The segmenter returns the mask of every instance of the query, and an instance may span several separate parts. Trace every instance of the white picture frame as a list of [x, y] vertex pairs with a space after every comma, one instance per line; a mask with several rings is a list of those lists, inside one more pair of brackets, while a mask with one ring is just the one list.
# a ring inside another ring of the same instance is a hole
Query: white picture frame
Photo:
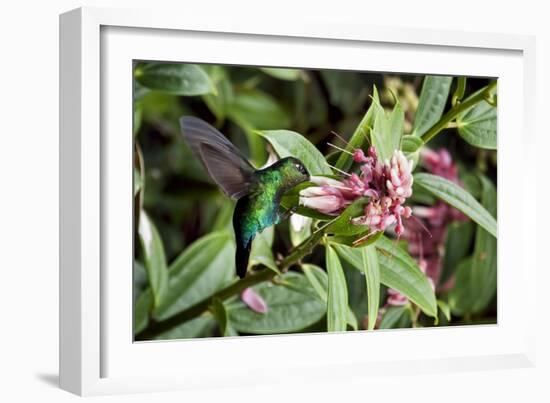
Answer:
[[[527, 216], [533, 214], [524, 200], [517, 197], [517, 188], [534, 189], [535, 176], [521, 177], [510, 161], [525, 164], [535, 151], [532, 101], [535, 88], [534, 39], [528, 36], [350, 25], [309, 20], [299, 25], [259, 22], [235, 23], [230, 19], [184, 19], [167, 11], [80, 8], [60, 16], [60, 386], [79, 395], [123, 393], [295, 381], [298, 373], [302, 379], [340, 378], [388, 374], [529, 367], [534, 363], [534, 321], [515, 322], [513, 317], [534, 307], [536, 295], [525, 286], [528, 277], [536, 277], [535, 244], [527, 245]], [[316, 67], [433, 74], [499, 76], [499, 234], [498, 325], [386, 331], [133, 343], [131, 325], [132, 321], [131, 286], [125, 287], [131, 268], [131, 216], [127, 213], [131, 200], [131, 77], [129, 68], [133, 59], [164, 60], [299, 67]], [[510, 301], [512, 285], [523, 291], [521, 309]], [[365, 344], [364, 358], [345, 353]], [[511, 136], [519, 136], [524, 140], [511, 147]], [[321, 346], [326, 352], [316, 353]], [[110, 247], [115, 239], [117, 248]]]

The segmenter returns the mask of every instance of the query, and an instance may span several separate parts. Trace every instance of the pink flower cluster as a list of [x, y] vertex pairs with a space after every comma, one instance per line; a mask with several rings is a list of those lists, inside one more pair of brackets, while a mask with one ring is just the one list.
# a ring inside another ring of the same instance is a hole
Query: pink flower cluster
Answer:
[[[446, 149], [442, 148], [436, 151], [427, 148], [423, 148], [420, 155], [422, 164], [427, 171], [435, 175], [440, 176], [453, 182], [460, 185], [457, 166], [454, 163], [450, 154]], [[430, 207], [419, 206], [414, 208], [415, 215], [426, 220], [428, 224], [437, 227], [447, 224], [449, 220], [466, 220], [467, 218], [464, 214], [439, 199], [436, 204]]]
[[412, 212], [410, 207], [402, 206], [406, 199], [412, 195], [413, 178], [412, 173], [412, 161], [408, 161], [400, 150], [395, 150], [391, 159], [383, 164], [378, 160], [375, 148], [370, 146], [368, 157], [360, 149], [354, 153], [354, 161], [361, 163], [361, 175], [354, 174], [346, 181], [356, 194], [360, 196], [370, 196], [370, 201], [364, 210], [365, 215], [352, 219], [353, 224], [368, 225], [374, 231], [382, 231], [396, 223], [395, 231], [398, 236], [402, 235], [404, 228], [401, 217], [409, 218]]
[[404, 231], [402, 217], [409, 218], [412, 213], [411, 208], [403, 205], [407, 198], [411, 196], [413, 180], [412, 171], [412, 161], [408, 161], [400, 150], [395, 150], [390, 160], [383, 162], [378, 159], [376, 149], [371, 146], [366, 156], [360, 148], [353, 153], [353, 160], [360, 164], [360, 173], [351, 173], [348, 178], [341, 181], [324, 177], [313, 177], [312, 181], [318, 185], [304, 189], [300, 193], [300, 204], [326, 214], [336, 215], [355, 200], [361, 197], [370, 197], [369, 202], [364, 211], [364, 215], [354, 218], [351, 222], [357, 225], [368, 225], [373, 232], [384, 231], [387, 227], [396, 224], [395, 231], [399, 237]]
[[[444, 202], [439, 200], [432, 206], [413, 206], [413, 213], [419, 220], [409, 224], [403, 234], [403, 238], [407, 240], [409, 253], [417, 259], [420, 268], [427, 276], [433, 287], [439, 286], [447, 227], [450, 222], [457, 220], [467, 220], [466, 216]], [[459, 184], [457, 167], [454, 163], [450, 154], [446, 149], [440, 149], [436, 151], [425, 148], [421, 151], [421, 163], [428, 172], [445, 178], [455, 183]], [[391, 288], [388, 292], [387, 305], [402, 305], [408, 302], [407, 298]]]
[[424, 147], [421, 151], [421, 157], [422, 163], [426, 170], [435, 175], [440, 176], [453, 182], [458, 183], [458, 171], [457, 167], [454, 163], [448, 150], [442, 148], [437, 151]]

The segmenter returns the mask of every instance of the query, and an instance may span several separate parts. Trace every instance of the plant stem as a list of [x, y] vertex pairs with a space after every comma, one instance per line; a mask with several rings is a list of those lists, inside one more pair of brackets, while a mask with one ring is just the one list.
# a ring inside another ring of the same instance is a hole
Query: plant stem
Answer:
[[458, 77], [457, 82], [457, 87], [452, 97], [452, 106], [455, 107], [462, 99], [464, 95], [466, 86], [466, 77]]
[[[135, 336], [136, 341], [152, 340], [157, 336], [201, 315], [207, 311], [215, 299], [222, 301], [240, 293], [245, 289], [265, 281], [270, 281], [278, 274], [274, 271], [269, 269], [265, 269], [235, 282], [211, 296], [184, 310], [162, 321], [156, 321], [151, 318], [148, 327]], [[309, 238], [293, 250], [288, 256], [278, 263], [279, 270], [285, 270], [298, 262], [304, 257], [311, 253], [324, 236], [324, 232], [321, 228]]]
[[497, 82], [493, 81], [482, 90], [473, 96], [467, 99], [463, 102], [456, 105], [451, 109], [420, 138], [426, 143], [434, 137], [441, 131], [446, 128], [449, 123], [453, 120], [461, 113], [469, 109], [481, 101], [485, 100], [496, 86]]

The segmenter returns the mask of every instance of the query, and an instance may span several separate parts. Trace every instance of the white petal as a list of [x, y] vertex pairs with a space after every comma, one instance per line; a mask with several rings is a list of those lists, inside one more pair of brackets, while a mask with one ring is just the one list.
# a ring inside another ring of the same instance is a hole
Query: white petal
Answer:
[[294, 231], [297, 232], [301, 231], [304, 228], [311, 223], [311, 218], [296, 213], [291, 215], [290, 219], [290, 223]]
[[323, 185], [327, 186], [340, 187], [345, 185], [341, 182], [332, 178], [321, 176], [310, 176], [310, 181], [318, 185], [323, 186]]
[[299, 194], [302, 197], [315, 197], [322, 196], [328, 193], [321, 187], [311, 186], [300, 191]]

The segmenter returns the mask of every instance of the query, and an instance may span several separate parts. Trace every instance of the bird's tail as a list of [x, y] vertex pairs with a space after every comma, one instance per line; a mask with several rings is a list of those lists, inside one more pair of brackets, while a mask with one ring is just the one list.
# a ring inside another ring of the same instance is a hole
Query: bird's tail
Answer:
[[252, 241], [246, 242], [242, 242], [237, 238], [235, 259], [236, 269], [237, 274], [241, 279], [245, 277], [247, 270], [249, 259]]

